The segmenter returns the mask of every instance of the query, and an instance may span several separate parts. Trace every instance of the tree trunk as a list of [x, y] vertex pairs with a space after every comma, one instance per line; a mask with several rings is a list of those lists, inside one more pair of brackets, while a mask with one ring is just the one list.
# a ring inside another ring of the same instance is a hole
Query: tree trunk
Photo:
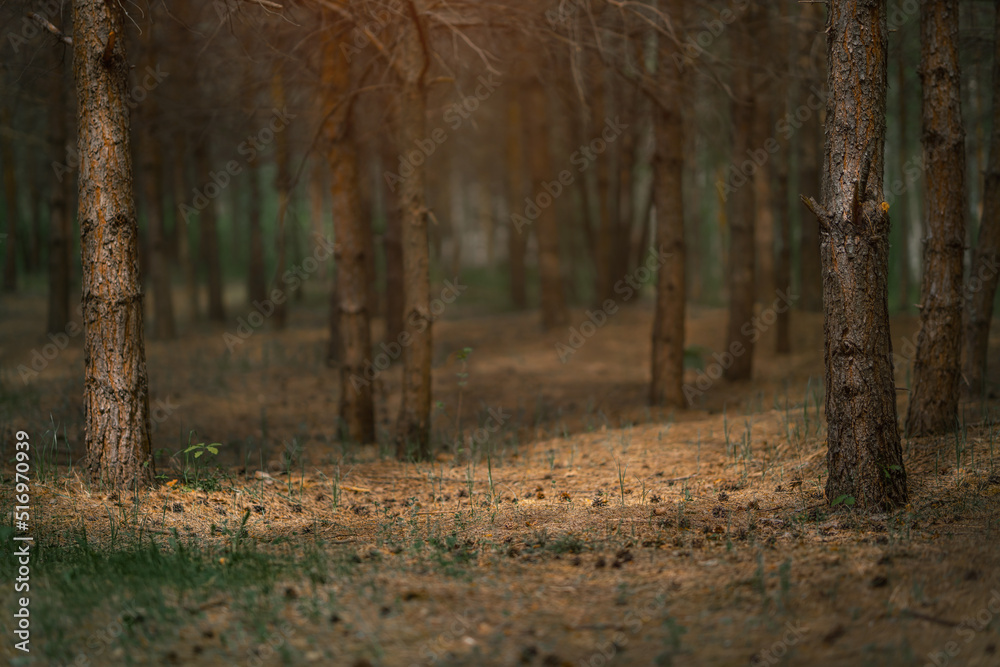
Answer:
[[[413, 165], [411, 174], [402, 178], [400, 196], [403, 259], [405, 340], [402, 396], [395, 437], [398, 458], [403, 459], [411, 455], [423, 459], [430, 456], [431, 401], [432, 319], [430, 311], [430, 283], [428, 233], [428, 213], [425, 190], [425, 165]], [[401, 94], [399, 145], [401, 152], [408, 151], [419, 142], [426, 139], [426, 82], [424, 78], [428, 55], [425, 51], [425, 38], [420, 12], [423, 5], [422, 0], [409, 2], [410, 24], [403, 27], [402, 44], [403, 89]]]
[[[728, 337], [726, 354], [732, 355], [732, 362], [724, 372], [728, 380], [749, 380], [752, 376], [753, 340], [747, 328], [753, 317], [756, 297], [755, 280], [755, 225], [756, 197], [754, 183], [746, 183], [735, 189], [730, 198], [729, 222], [730, 234], [729, 273], [728, 277], [729, 305]], [[752, 145], [754, 112], [754, 101], [748, 65], [758, 47], [745, 26], [732, 26], [732, 53], [737, 65], [734, 75], [731, 111], [733, 126], [733, 168], [739, 168], [755, 151]], [[759, 10], [752, 8], [748, 10], [747, 23], [751, 23]]]
[[[814, 92], [813, 85], [823, 89], [823, 71], [825, 67], [825, 60], [820, 53], [813, 54], [813, 47], [817, 38], [822, 38], [823, 6], [817, 3], [806, 3], [803, 7], [799, 23], [800, 46], [799, 67], [802, 84], [795, 102], [796, 106], [807, 105]], [[822, 310], [823, 279], [821, 273], [819, 230], [811, 217], [802, 219], [800, 243], [800, 263], [801, 307], [808, 312], [818, 312]], [[820, 175], [820, 153], [823, 143], [823, 124], [820, 117], [821, 109], [811, 114], [801, 127], [801, 138], [796, 142], [799, 152], [800, 190], [809, 197], [819, 195], [822, 187]]]
[[[276, 330], [284, 330], [287, 323], [288, 300], [290, 296], [284, 278], [286, 270], [286, 243], [288, 235], [286, 227], [286, 221], [290, 198], [289, 148], [288, 129], [275, 133], [275, 155], [276, 175], [275, 186], [278, 196], [278, 217], [275, 232], [275, 242], [276, 264], [273, 288], [284, 293], [284, 298], [274, 304], [273, 325]], [[286, 104], [282, 63], [280, 59], [276, 62], [272, 75], [272, 93], [273, 101], [277, 109], [284, 109]], [[357, 178], [353, 185], [357, 188]]]
[[889, 217], [882, 195], [887, 75], [887, 20], [885, 3], [877, 0], [833, 0], [828, 17], [828, 90], [823, 205], [802, 197], [816, 216], [821, 230], [826, 375], [825, 392], [828, 438], [826, 498], [832, 505], [853, 500], [856, 507], [868, 511], [879, 511], [905, 504], [907, 493], [898, 428], [888, 312], [888, 251]]
[[190, 235], [187, 216], [180, 205], [188, 201], [185, 163], [187, 152], [184, 132], [175, 136], [173, 181], [175, 205], [174, 211], [177, 243], [177, 263], [183, 275], [185, 296], [192, 323], [200, 316], [197, 263], [191, 249]]
[[[225, 314], [223, 300], [223, 283], [221, 271], [215, 199], [206, 197], [206, 203], [199, 213], [200, 247], [202, 264], [206, 267], [208, 290], [208, 319], [214, 322], [225, 322]], [[210, 153], [209, 138], [206, 134], [200, 139], [195, 149], [195, 157], [197, 165], [197, 173], [204, 179], [208, 179], [210, 171]]]
[[[656, 240], [657, 256], [667, 255], [666, 263], [661, 263], [657, 271], [656, 307], [652, 335], [652, 376], [650, 402], [654, 405], [683, 406], [684, 344], [686, 291], [685, 286], [684, 203], [683, 190], [684, 148], [683, 113], [681, 107], [683, 96], [681, 73], [674, 62], [680, 52], [679, 34], [677, 40], [661, 37], [659, 41], [661, 52], [657, 69], [662, 99], [667, 108], [656, 107], [654, 115], [655, 146], [654, 161], [654, 192], [656, 215]], [[666, 9], [669, 16], [680, 23], [683, 16], [683, 0], [669, 0]]]
[[962, 286], [965, 237], [965, 133], [962, 125], [958, 43], [959, 13], [957, 0], [933, 0], [921, 5], [921, 72], [923, 95], [923, 158], [928, 170], [925, 188], [926, 235], [924, 254], [924, 271], [921, 289], [921, 325], [914, 362], [912, 388], [906, 422], [907, 435], [922, 436], [948, 432], [957, 427], [961, 357], [963, 300]]
[[[55, 334], [65, 330], [70, 320], [71, 251], [72, 221], [68, 207], [68, 190], [73, 180], [61, 172], [52, 184], [50, 205], [48, 274], [49, 286], [47, 332]], [[54, 164], [62, 164], [67, 154], [67, 134], [65, 58], [61, 50], [55, 56], [56, 65], [52, 74], [52, 87], [50, 92], [49, 131], [51, 158]]]
[[366, 376], [365, 370], [372, 362], [367, 262], [371, 244], [366, 242], [364, 227], [371, 222], [363, 218], [359, 192], [358, 153], [352, 134], [352, 104], [346, 100], [352, 91], [351, 67], [340, 58], [340, 42], [331, 41], [323, 60], [323, 87], [328, 98], [329, 110], [325, 115], [323, 131], [331, 177], [335, 242], [334, 253], [336, 267], [339, 352], [340, 394], [339, 415], [343, 438], [360, 443], [375, 442], [374, 409], [371, 375]]
[[[520, 209], [525, 195], [524, 180], [525, 169], [524, 148], [524, 128], [521, 111], [520, 95], [515, 92], [508, 97], [507, 116], [507, 126], [508, 130], [507, 143], [508, 200], [511, 214]], [[511, 301], [515, 309], [523, 310], [527, 307], [526, 276], [525, 258], [528, 232], [514, 223], [512, 218], [508, 233], [508, 248], [509, 282]]]
[[[898, 221], [901, 250], [899, 265], [899, 285], [898, 306], [901, 311], [906, 312], [910, 311], [910, 300], [911, 282], [908, 243], [910, 222], [908, 200], [907, 196], [900, 196], [894, 202], [897, 211], [894, 215]], [[908, 99], [906, 84], [906, 65], [901, 46], [898, 50], [897, 65], [897, 86], [898, 110], [897, 125], [899, 129], [899, 144], [897, 151], [899, 178], [905, 184], [907, 156], [908, 124]], [[916, 182], [907, 187], [917, 187]]]
[[[169, 264], [166, 251], [164, 236], [163, 162], [160, 141], [157, 135], [159, 116], [154, 93], [147, 96], [141, 110], [142, 128], [140, 145], [142, 157], [140, 167], [144, 188], [149, 248], [148, 277], [152, 288], [153, 304], [153, 336], [158, 339], [172, 339], [176, 336]], [[143, 36], [143, 57], [142, 70], [151, 69], [156, 63], [156, 54], [153, 33], [153, 21], [148, 21]]]
[[147, 373], [144, 348], [142, 295], [137, 266], [137, 226], [133, 195], [128, 107], [128, 63], [125, 52], [124, 11], [119, 4], [88, 0], [74, 1], [74, 67], [78, 100], [79, 204], [83, 260], [83, 312], [85, 335], [85, 380], [84, 389], [86, 465], [93, 479], [115, 487], [149, 486], [155, 476], [151, 451]]
[[[775, 232], [774, 205], [772, 187], [772, 161], [767, 153], [753, 176], [753, 182], [756, 210], [754, 224], [756, 267], [755, 275], [756, 299], [763, 304], [771, 304], [775, 298], [776, 281], [775, 276]], [[773, 99], [773, 84], [770, 64], [776, 60], [773, 53], [774, 49], [754, 49], [754, 64], [759, 72], [753, 76], [754, 87], [753, 130], [752, 149], [755, 153], [762, 150], [767, 151], [768, 141], [775, 141], [772, 113]], [[771, 16], [767, 9], [762, 8], [753, 15], [758, 22], [754, 38], [773, 44], [775, 32], [771, 29]]]
[[[773, 206], [778, 245], [775, 257], [775, 287], [783, 294], [791, 294], [792, 289], [791, 280], [791, 210], [789, 198], [789, 175], [791, 152], [790, 134], [778, 132], [778, 149], [775, 159], [775, 187]], [[793, 70], [795, 51], [790, 48], [778, 57], [779, 81], [776, 89], [777, 113], [784, 117], [794, 110], [789, 82]], [[791, 308], [785, 308], [776, 315], [776, 354], [786, 354], [791, 351], [790, 330]], [[781, 30], [777, 33], [780, 37], [780, 43], [794, 45], [792, 26], [794, 3], [785, 2], [781, 6], [780, 16], [786, 19]]]
[[267, 293], [266, 268], [263, 233], [261, 225], [261, 200], [259, 167], [256, 160], [252, 160], [247, 164], [248, 194], [249, 198], [248, 209], [248, 243], [249, 249], [248, 268], [248, 298], [250, 303], [262, 303], [268, 298]]
[[[326, 186], [326, 165], [323, 159], [319, 158], [313, 161], [311, 168], [308, 186], [309, 192], [312, 245], [314, 251], [327, 241], [327, 217], [324, 191]], [[328, 265], [325, 261], [318, 266], [318, 277], [322, 283], [326, 283]]]
[[[542, 322], [544, 329], [549, 330], [568, 322], [569, 316], [566, 304], [561, 269], [559, 239], [559, 225], [552, 196], [543, 185], [557, 179], [557, 174], [552, 173], [549, 139], [546, 129], [547, 107], [545, 92], [541, 82], [535, 81], [528, 85], [528, 107], [532, 112], [527, 119], [526, 145], [530, 147], [530, 173], [533, 184], [529, 194], [539, 210], [534, 226], [538, 242], [539, 272], [541, 297]], [[547, 200], [548, 206], [540, 205]]]
[[1000, 9], [996, 14], [995, 25], [992, 109], [993, 113], [988, 162], [986, 167], [982, 213], [978, 241], [973, 251], [968, 291], [967, 322], [965, 336], [966, 350], [963, 374], [967, 383], [965, 390], [969, 396], [979, 396], [983, 393], [988, 351], [989, 331], [993, 314], [994, 298], [1000, 273]]

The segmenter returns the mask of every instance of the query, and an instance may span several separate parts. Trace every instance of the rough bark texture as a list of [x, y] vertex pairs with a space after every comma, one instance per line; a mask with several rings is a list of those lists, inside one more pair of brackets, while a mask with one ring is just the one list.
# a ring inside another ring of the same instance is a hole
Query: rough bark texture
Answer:
[[372, 358], [368, 285], [366, 264], [370, 246], [366, 244], [363, 227], [370, 222], [362, 218], [359, 194], [358, 153], [352, 134], [351, 118], [352, 104], [346, 100], [351, 90], [350, 66], [340, 57], [340, 43], [331, 40], [323, 59], [323, 87], [330, 106], [325, 118], [323, 130], [331, 176], [335, 244], [334, 253], [336, 267], [339, 351], [340, 393], [339, 416], [343, 436], [353, 442], [370, 443], [375, 441], [374, 410], [371, 376], [366, 377], [365, 370]]
[[875, 0], [833, 0], [828, 17], [828, 91], [823, 205], [806, 199], [820, 226], [825, 338], [825, 403], [828, 431], [826, 499], [832, 504], [852, 497], [857, 508], [875, 512], [904, 504], [908, 498], [898, 429], [888, 309], [888, 248], [889, 216], [881, 193], [884, 163], [887, 30], [885, 3]]
[[[822, 39], [823, 5], [816, 3], [805, 3], [799, 21], [800, 48], [799, 59], [800, 85], [795, 103], [796, 108], [806, 104], [814, 93], [813, 86], [818, 90], [825, 88], [823, 81], [826, 64], [821, 51], [815, 48], [816, 39]], [[807, 311], [818, 312], [823, 309], [819, 230], [812, 218], [804, 218], [802, 222], [800, 244], [800, 270], [801, 308]], [[809, 197], [820, 196], [821, 179], [820, 153], [823, 143], [823, 126], [819, 111], [815, 111], [802, 125], [796, 143], [799, 153], [800, 191]]]
[[[207, 203], [199, 213], [198, 222], [200, 237], [200, 255], [207, 274], [208, 298], [208, 319], [215, 322], [225, 322], [225, 314], [223, 300], [223, 283], [221, 271], [215, 198], [207, 198]], [[197, 165], [197, 171], [203, 182], [207, 182], [211, 169], [209, 136], [204, 136], [198, 142], [195, 149], [195, 157]]]
[[549, 199], [549, 206], [538, 206], [539, 213], [533, 224], [538, 243], [538, 253], [542, 319], [543, 328], [549, 330], [568, 323], [569, 317], [562, 278], [559, 239], [559, 221], [556, 215], [555, 204], [543, 184], [557, 177], [552, 168], [547, 121], [547, 102], [544, 89], [540, 81], [534, 81], [528, 84], [527, 107], [532, 111], [526, 119], [526, 144], [529, 148], [529, 161], [532, 186], [529, 192], [534, 201]]
[[[728, 278], [729, 308], [727, 350], [734, 359], [724, 373], [728, 380], [749, 380], [752, 375], [753, 344], [745, 326], [752, 322], [756, 295], [755, 284], [755, 222], [756, 204], [755, 187], [751, 182], [735, 189], [730, 198], [729, 220], [730, 244]], [[737, 64], [732, 85], [733, 97], [731, 112], [733, 127], [733, 166], [738, 167], [748, 161], [755, 148], [752, 144], [753, 132], [754, 108], [750, 74], [747, 65], [753, 58], [758, 46], [743, 25], [734, 25], [731, 29], [733, 58]], [[757, 10], [749, 9], [747, 15], [747, 22], [751, 21]]]
[[[68, 213], [68, 189], [74, 181], [69, 174], [62, 173], [52, 184], [50, 204], [48, 277], [49, 283], [47, 333], [63, 333], [70, 320], [70, 290], [72, 217]], [[53, 164], [62, 164], [67, 154], [66, 80], [64, 76], [65, 58], [60, 48], [55, 58], [56, 67], [52, 75], [52, 88], [50, 94], [49, 125], [50, 155]]]
[[[681, 40], [661, 38], [659, 63], [657, 70], [663, 102], [667, 107], [657, 106], [654, 115], [656, 149], [654, 155], [654, 193], [656, 216], [656, 249], [669, 257], [657, 270], [656, 305], [652, 337], [652, 376], [650, 400], [653, 405], [683, 406], [685, 300], [684, 200], [683, 196], [684, 146], [681, 73], [675, 64]], [[683, 0], [670, 0], [665, 7], [668, 14], [680, 23], [683, 14]]]
[[[149, 251], [147, 274], [151, 286], [153, 301], [153, 337], [160, 339], [172, 339], [176, 336], [170, 272], [164, 235], [163, 163], [162, 148], [158, 134], [159, 113], [154, 92], [149, 93], [141, 108], [142, 127], [141, 132], [141, 172], [146, 212]], [[144, 72], [156, 66], [156, 46], [154, 40], [154, 25], [150, 20], [143, 31], [143, 63], [140, 69]]]
[[[524, 133], [519, 94], [513, 94], [508, 98], [507, 119], [508, 130], [507, 145], [508, 200], [511, 213], [518, 210], [522, 205], [525, 195], [524, 180], [525, 166], [523, 141]], [[511, 222], [508, 232], [508, 251], [510, 290], [511, 301], [515, 309], [522, 310], [527, 307], [526, 276], [525, 256], [526, 252], [526, 230], [520, 230]]]
[[982, 213], [978, 241], [973, 250], [969, 282], [967, 290], [967, 322], [965, 336], [966, 349], [963, 375], [966, 381], [965, 388], [970, 396], [979, 396], [983, 393], [990, 326], [993, 314], [994, 298], [1000, 276], [1000, 9], [996, 17], [992, 108], [993, 117], [988, 162], [986, 168]]
[[963, 297], [962, 290], [965, 231], [965, 133], [962, 125], [958, 44], [958, 0], [928, 0], [921, 7], [921, 72], [923, 95], [923, 158], [928, 170], [925, 188], [925, 224], [924, 270], [921, 288], [921, 325], [914, 362], [912, 387], [905, 430], [911, 437], [948, 432], [957, 426], [961, 354]]
[[[428, 213], [425, 190], [425, 165], [413, 165], [412, 172], [398, 185], [402, 218], [402, 236], [404, 295], [404, 322], [408, 345], [404, 346], [402, 397], [395, 435], [398, 458], [427, 458], [430, 454], [431, 367], [432, 355], [432, 319], [430, 311], [430, 290], [428, 228]], [[420, 16], [423, 0], [413, 0], [408, 4], [410, 22], [402, 29], [402, 90], [399, 120], [399, 146], [401, 151], [409, 151], [426, 137], [426, 72], [428, 53], [427, 36]]]
[[76, 0], [74, 23], [74, 67], [78, 100], [79, 204], [83, 260], [83, 311], [85, 335], [85, 378], [84, 391], [86, 466], [93, 478], [114, 487], [146, 486], [153, 481], [147, 377], [144, 349], [142, 295], [138, 269], [137, 223], [134, 205], [127, 96], [129, 67], [124, 48], [124, 11], [119, 4], [88, 0]]

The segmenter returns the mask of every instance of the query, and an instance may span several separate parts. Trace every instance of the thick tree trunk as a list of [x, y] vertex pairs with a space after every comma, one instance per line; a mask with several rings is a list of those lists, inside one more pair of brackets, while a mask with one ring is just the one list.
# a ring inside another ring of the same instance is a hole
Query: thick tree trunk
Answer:
[[[405, 340], [402, 397], [395, 435], [398, 458], [428, 458], [430, 454], [431, 403], [432, 319], [430, 308], [430, 280], [428, 234], [428, 213], [425, 190], [425, 166], [421, 164], [412, 166], [412, 172], [399, 183], [400, 197], [403, 259]], [[420, 16], [422, 0], [409, 2], [410, 20], [402, 36], [403, 87], [399, 117], [399, 150], [408, 152], [421, 141], [426, 139], [426, 66], [428, 57], [425, 30]]]
[[[658, 266], [656, 300], [652, 339], [652, 376], [650, 402], [654, 405], [683, 406], [685, 311], [686, 292], [685, 287], [684, 202], [683, 192], [684, 146], [681, 73], [675, 63], [681, 40], [678, 34], [678, 39], [660, 38], [660, 55], [657, 70], [663, 101], [669, 108], [657, 107], [654, 116], [656, 149], [654, 155], [654, 192], [656, 215], [656, 240], [657, 256], [666, 256], [666, 262]], [[683, 0], [669, 0], [665, 11], [680, 24], [683, 16]]]
[[[754, 342], [747, 328], [753, 319], [756, 296], [755, 279], [755, 228], [756, 196], [754, 183], [746, 183], [741, 187], [737, 187], [729, 199], [729, 218], [730, 242], [728, 281], [729, 303], [727, 352], [733, 360], [724, 372], [728, 380], [747, 380], [751, 378]], [[752, 61], [758, 47], [745, 26], [734, 25], [731, 30], [733, 58], [738, 64], [734, 74], [731, 114], [733, 125], [733, 167], [737, 168], [749, 159], [755, 148], [752, 144], [754, 112], [754, 100], [748, 63]], [[747, 17], [748, 24], [759, 10], [750, 8]]]
[[78, 100], [79, 204], [83, 260], [83, 310], [85, 334], [85, 380], [84, 389], [86, 465], [93, 479], [115, 487], [147, 486], [155, 475], [151, 451], [147, 373], [144, 349], [142, 295], [137, 265], [137, 226], [133, 195], [128, 107], [128, 63], [125, 52], [124, 11], [119, 4], [88, 0], [74, 1], [74, 67]]
[[804, 198], [821, 228], [826, 375], [825, 379], [828, 438], [826, 497], [832, 505], [852, 499], [857, 508], [875, 512], [905, 504], [907, 493], [898, 428], [888, 309], [888, 252], [889, 216], [882, 196], [887, 74], [887, 20], [885, 3], [877, 0], [834, 0], [830, 5], [827, 30], [829, 71], [823, 205]]
[[[549, 330], [567, 323], [569, 319], [561, 270], [559, 221], [556, 215], [555, 201], [543, 185], [557, 178], [557, 174], [552, 173], [549, 139], [546, 122], [548, 107], [544, 89], [540, 81], [528, 83], [528, 108], [532, 111], [526, 119], [526, 144], [530, 149], [529, 154], [530, 172], [532, 183], [530, 194], [539, 210], [533, 225], [537, 236], [542, 318], [543, 328]], [[541, 203], [548, 201], [548, 205], [543, 207]]]
[[[207, 203], [199, 213], [200, 249], [201, 259], [207, 273], [208, 297], [208, 319], [214, 322], [225, 322], [225, 314], [223, 300], [223, 283], [221, 271], [216, 212], [216, 203], [214, 198], [207, 198]], [[206, 135], [200, 139], [195, 149], [197, 172], [202, 179], [208, 179], [211, 168], [209, 156], [210, 152], [209, 137]]]
[[965, 389], [968, 395], [978, 397], [983, 393], [987, 361], [989, 334], [993, 313], [994, 299], [1000, 274], [1000, 10], [996, 12], [995, 26], [992, 112], [993, 116], [988, 160], [985, 176], [983, 205], [978, 241], [973, 250], [967, 298], [967, 320], [965, 336], [966, 349], [963, 374], [966, 381]]
[[[508, 97], [507, 116], [507, 147], [508, 201], [511, 214], [521, 209], [525, 195], [524, 129], [521, 110], [520, 95], [516, 93]], [[525, 260], [528, 230], [520, 227], [511, 221], [508, 232], [508, 248], [509, 282], [511, 301], [515, 309], [522, 310], [527, 307], [526, 276], [526, 267]]]
[[[799, 23], [800, 48], [799, 65], [801, 83], [795, 103], [796, 108], [808, 104], [817, 89], [823, 89], [825, 59], [820, 52], [813, 53], [815, 41], [822, 38], [822, 31], [824, 9], [821, 3], [808, 3], [803, 5]], [[819, 231], [813, 219], [803, 218], [800, 239], [800, 264], [801, 306], [805, 311], [818, 312], [822, 310], [823, 281], [821, 271]], [[823, 145], [823, 124], [820, 117], [821, 109], [809, 116], [800, 129], [800, 138], [795, 142], [799, 150], [800, 190], [808, 196], [819, 196], [821, 191], [820, 151]]]
[[365, 371], [372, 358], [370, 323], [369, 288], [367, 262], [371, 247], [363, 230], [371, 222], [363, 218], [359, 192], [358, 153], [352, 134], [352, 104], [345, 101], [352, 90], [351, 67], [340, 58], [339, 42], [331, 42], [323, 59], [323, 84], [330, 110], [326, 113], [323, 131], [331, 177], [335, 242], [334, 253], [336, 267], [339, 353], [340, 391], [339, 417], [344, 438], [354, 442], [370, 443], [375, 441], [374, 411], [371, 375], [366, 376]]
[[[66, 174], [60, 174], [52, 184], [50, 204], [48, 273], [49, 283], [47, 333], [63, 332], [70, 321], [71, 248], [72, 222], [68, 207], [70, 184], [75, 181]], [[50, 92], [49, 127], [50, 151], [53, 164], [62, 164], [67, 153], [66, 80], [64, 76], [65, 58], [59, 50], [56, 57], [56, 66], [52, 74], [52, 88]]]
[[963, 301], [963, 268], [965, 237], [965, 134], [962, 124], [958, 43], [959, 13], [957, 0], [924, 1], [921, 8], [921, 73], [923, 93], [923, 158], [928, 170], [925, 188], [926, 236], [924, 254], [924, 271], [921, 289], [921, 325], [914, 362], [912, 388], [906, 423], [907, 435], [920, 436], [947, 432], [957, 427], [960, 383]]

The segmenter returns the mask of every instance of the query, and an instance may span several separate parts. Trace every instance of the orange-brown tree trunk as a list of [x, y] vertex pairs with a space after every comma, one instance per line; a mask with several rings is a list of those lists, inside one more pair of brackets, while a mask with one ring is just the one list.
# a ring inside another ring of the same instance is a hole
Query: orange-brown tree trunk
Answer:
[[985, 176], [982, 212], [978, 241], [973, 251], [967, 294], [967, 321], [965, 335], [966, 348], [963, 374], [967, 382], [965, 390], [970, 396], [980, 396], [983, 391], [988, 349], [989, 332], [993, 314], [994, 299], [1000, 274], [1000, 9], [996, 15], [995, 23], [992, 113], [993, 117], [988, 160]]
[[[684, 200], [683, 196], [684, 144], [682, 101], [683, 95], [681, 73], [674, 62], [680, 52], [679, 43], [683, 41], [678, 33], [678, 40], [661, 37], [657, 73], [660, 84], [660, 96], [665, 108], [658, 105], [655, 112], [654, 194], [656, 214], [656, 248], [665, 261], [658, 266], [656, 300], [652, 339], [652, 376], [650, 400], [653, 405], [683, 406], [684, 340], [686, 290], [685, 285]], [[669, 0], [665, 9], [678, 26], [683, 19], [683, 0]]]
[[331, 176], [335, 245], [337, 315], [336, 319], [340, 381], [339, 419], [343, 437], [353, 442], [370, 443], [375, 441], [372, 371], [365, 368], [372, 364], [370, 321], [369, 284], [367, 266], [371, 247], [363, 228], [371, 222], [363, 218], [359, 193], [358, 152], [352, 132], [352, 105], [349, 100], [352, 88], [351, 66], [341, 57], [340, 42], [331, 40], [324, 54], [323, 67], [323, 86], [329, 105], [324, 121], [323, 134]]
[[827, 26], [829, 70], [823, 204], [807, 199], [821, 229], [825, 347], [825, 401], [828, 435], [826, 500], [831, 504], [850, 503], [865, 511], [879, 511], [905, 504], [907, 493], [898, 428], [888, 308], [888, 253], [889, 219], [882, 192], [884, 155], [887, 67], [887, 20], [885, 3], [874, 0], [832, 0]]
[[[753, 332], [748, 328], [753, 317], [756, 297], [755, 280], [755, 231], [756, 199], [754, 183], [745, 183], [740, 187], [736, 187], [729, 197], [729, 218], [730, 244], [728, 278], [729, 307], [727, 347], [723, 354], [731, 360], [724, 373], [728, 380], [747, 380], [751, 378], [754, 341]], [[732, 53], [737, 65], [734, 75], [731, 111], [733, 127], [733, 157], [732, 168], [738, 169], [750, 160], [755, 148], [753, 144], [754, 99], [748, 63], [753, 60], [758, 47], [745, 26], [735, 25], [729, 30], [732, 34]], [[749, 9], [746, 20], [749, 24], [760, 10]]]
[[526, 118], [526, 144], [528, 148], [532, 187], [529, 192], [538, 211], [533, 226], [537, 237], [542, 318], [543, 327], [548, 330], [567, 323], [569, 319], [561, 270], [559, 225], [553, 195], [545, 188], [545, 184], [558, 183], [558, 175], [552, 173], [549, 137], [546, 120], [548, 113], [545, 91], [540, 81], [534, 81], [528, 85], [528, 107], [531, 112]]
[[142, 294], [137, 265], [138, 233], [133, 196], [128, 100], [129, 66], [125, 51], [124, 9], [117, 3], [94, 0], [74, 0], [74, 68], [78, 101], [79, 205], [83, 261], [83, 314], [85, 333], [85, 369], [84, 400], [87, 467], [93, 479], [115, 487], [147, 486], [155, 475], [151, 450], [147, 371], [144, 348]]
[[960, 75], [958, 45], [959, 13], [958, 0], [926, 0], [921, 7], [921, 72], [923, 95], [923, 158], [928, 170], [925, 188], [925, 224], [924, 269], [921, 291], [921, 323], [913, 369], [913, 382], [906, 422], [906, 432], [913, 437], [947, 432], [957, 427], [960, 383], [963, 301], [963, 268], [965, 237], [965, 134], [961, 113]]

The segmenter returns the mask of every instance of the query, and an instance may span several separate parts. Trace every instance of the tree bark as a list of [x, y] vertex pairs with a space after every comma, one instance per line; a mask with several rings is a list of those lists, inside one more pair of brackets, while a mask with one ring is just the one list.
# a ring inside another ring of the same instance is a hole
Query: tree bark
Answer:
[[[656, 300], [652, 338], [652, 376], [650, 402], [654, 405], [683, 406], [684, 345], [686, 292], [685, 287], [684, 204], [683, 190], [684, 148], [683, 114], [681, 106], [683, 95], [681, 73], [675, 64], [681, 41], [679, 33], [676, 40], [666, 36], [659, 39], [660, 53], [657, 71], [662, 99], [667, 108], [657, 106], [654, 115], [655, 146], [654, 161], [654, 194], [656, 214], [656, 247], [659, 255], [666, 254], [667, 262], [658, 266]], [[683, 17], [683, 0], [669, 0], [665, 8], [669, 16], [679, 25]]]
[[1000, 9], [996, 14], [995, 24], [992, 111], [993, 116], [988, 161], [986, 168], [982, 212], [978, 241], [973, 251], [967, 298], [967, 321], [965, 335], [966, 348], [963, 374], [966, 381], [965, 390], [968, 395], [977, 397], [983, 394], [987, 362], [990, 325], [992, 320], [995, 295], [1000, 274]]
[[[402, 232], [405, 340], [402, 397], [395, 435], [398, 458], [428, 458], [430, 454], [431, 403], [432, 321], [430, 310], [430, 291], [428, 225], [428, 212], [425, 189], [425, 165], [412, 166], [412, 172], [399, 183], [402, 218]], [[425, 77], [429, 59], [427, 38], [421, 16], [423, 0], [412, 0], [408, 3], [410, 23], [403, 27], [401, 57], [402, 90], [399, 117], [400, 151], [408, 151], [426, 136], [426, 112], [427, 94]]]
[[[50, 204], [48, 273], [49, 283], [47, 332], [55, 334], [65, 330], [70, 320], [71, 250], [72, 220], [69, 211], [69, 186], [74, 181], [61, 171], [52, 185]], [[52, 87], [50, 93], [49, 126], [50, 151], [53, 164], [62, 164], [67, 154], [67, 92], [65, 75], [65, 56], [59, 50], [55, 58], [56, 66], [52, 74]]]
[[323, 130], [330, 170], [335, 241], [334, 252], [336, 268], [337, 294], [340, 389], [339, 417], [343, 437], [353, 442], [370, 443], [375, 441], [374, 408], [371, 377], [365, 375], [365, 367], [371, 363], [370, 313], [367, 262], [370, 251], [370, 242], [366, 242], [364, 227], [371, 222], [363, 218], [359, 191], [358, 152], [352, 133], [352, 105], [348, 97], [352, 91], [351, 66], [340, 57], [340, 41], [331, 41], [323, 58], [323, 85], [329, 105], [325, 118]]
[[921, 74], [923, 94], [923, 158], [928, 170], [925, 188], [926, 237], [924, 252], [924, 271], [921, 288], [921, 324], [914, 361], [912, 388], [906, 422], [907, 435], [922, 436], [947, 432], [957, 427], [961, 357], [963, 300], [962, 286], [965, 236], [965, 132], [962, 124], [958, 43], [959, 15], [958, 0], [928, 0], [921, 5]]
[[133, 196], [128, 100], [128, 63], [125, 52], [124, 11], [119, 4], [92, 0], [74, 0], [74, 67], [78, 100], [79, 204], [83, 260], [83, 309], [85, 336], [85, 373], [84, 396], [87, 467], [93, 479], [115, 487], [148, 486], [155, 475], [151, 451], [147, 372], [144, 349], [142, 294], [137, 265], [138, 233]]
[[889, 218], [882, 194], [884, 155], [887, 67], [887, 20], [885, 3], [877, 0], [834, 0], [830, 5], [827, 28], [828, 90], [823, 204], [802, 197], [816, 216], [820, 227], [824, 310], [826, 415], [828, 427], [828, 475], [825, 493], [830, 504], [853, 501], [856, 507], [868, 511], [879, 511], [906, 504], [907, 492], [898, 427], [888, 311], [888, 252]]
[[[754, 183], [745, 183], [731, 194], [729, 216], [730, 240], [728, 287], [729, 295], [729, 311], [727, 351], [732, 357], [732, 363], [723, 371], [727, 380], [747, 380], [752, 377], [753, 341], [746, 328], [753, 318], [756, 297], [755, 280], [755, 228], [756, 196]], [[751, 61], [758, 46], [751, 38], [746, 26], [734, 25], [731, 30], [733, 59], [738, 63], [734, 75], [731, 111], [733, 126], [733, 168], [739, 168], [755, 150], [752, 145], [754, 112], [754, 99], [751, 87], [751, 75], [746, 64]], [[754, 4], [747, 12], [746, 22], [750, 23], [759, 11]]]

